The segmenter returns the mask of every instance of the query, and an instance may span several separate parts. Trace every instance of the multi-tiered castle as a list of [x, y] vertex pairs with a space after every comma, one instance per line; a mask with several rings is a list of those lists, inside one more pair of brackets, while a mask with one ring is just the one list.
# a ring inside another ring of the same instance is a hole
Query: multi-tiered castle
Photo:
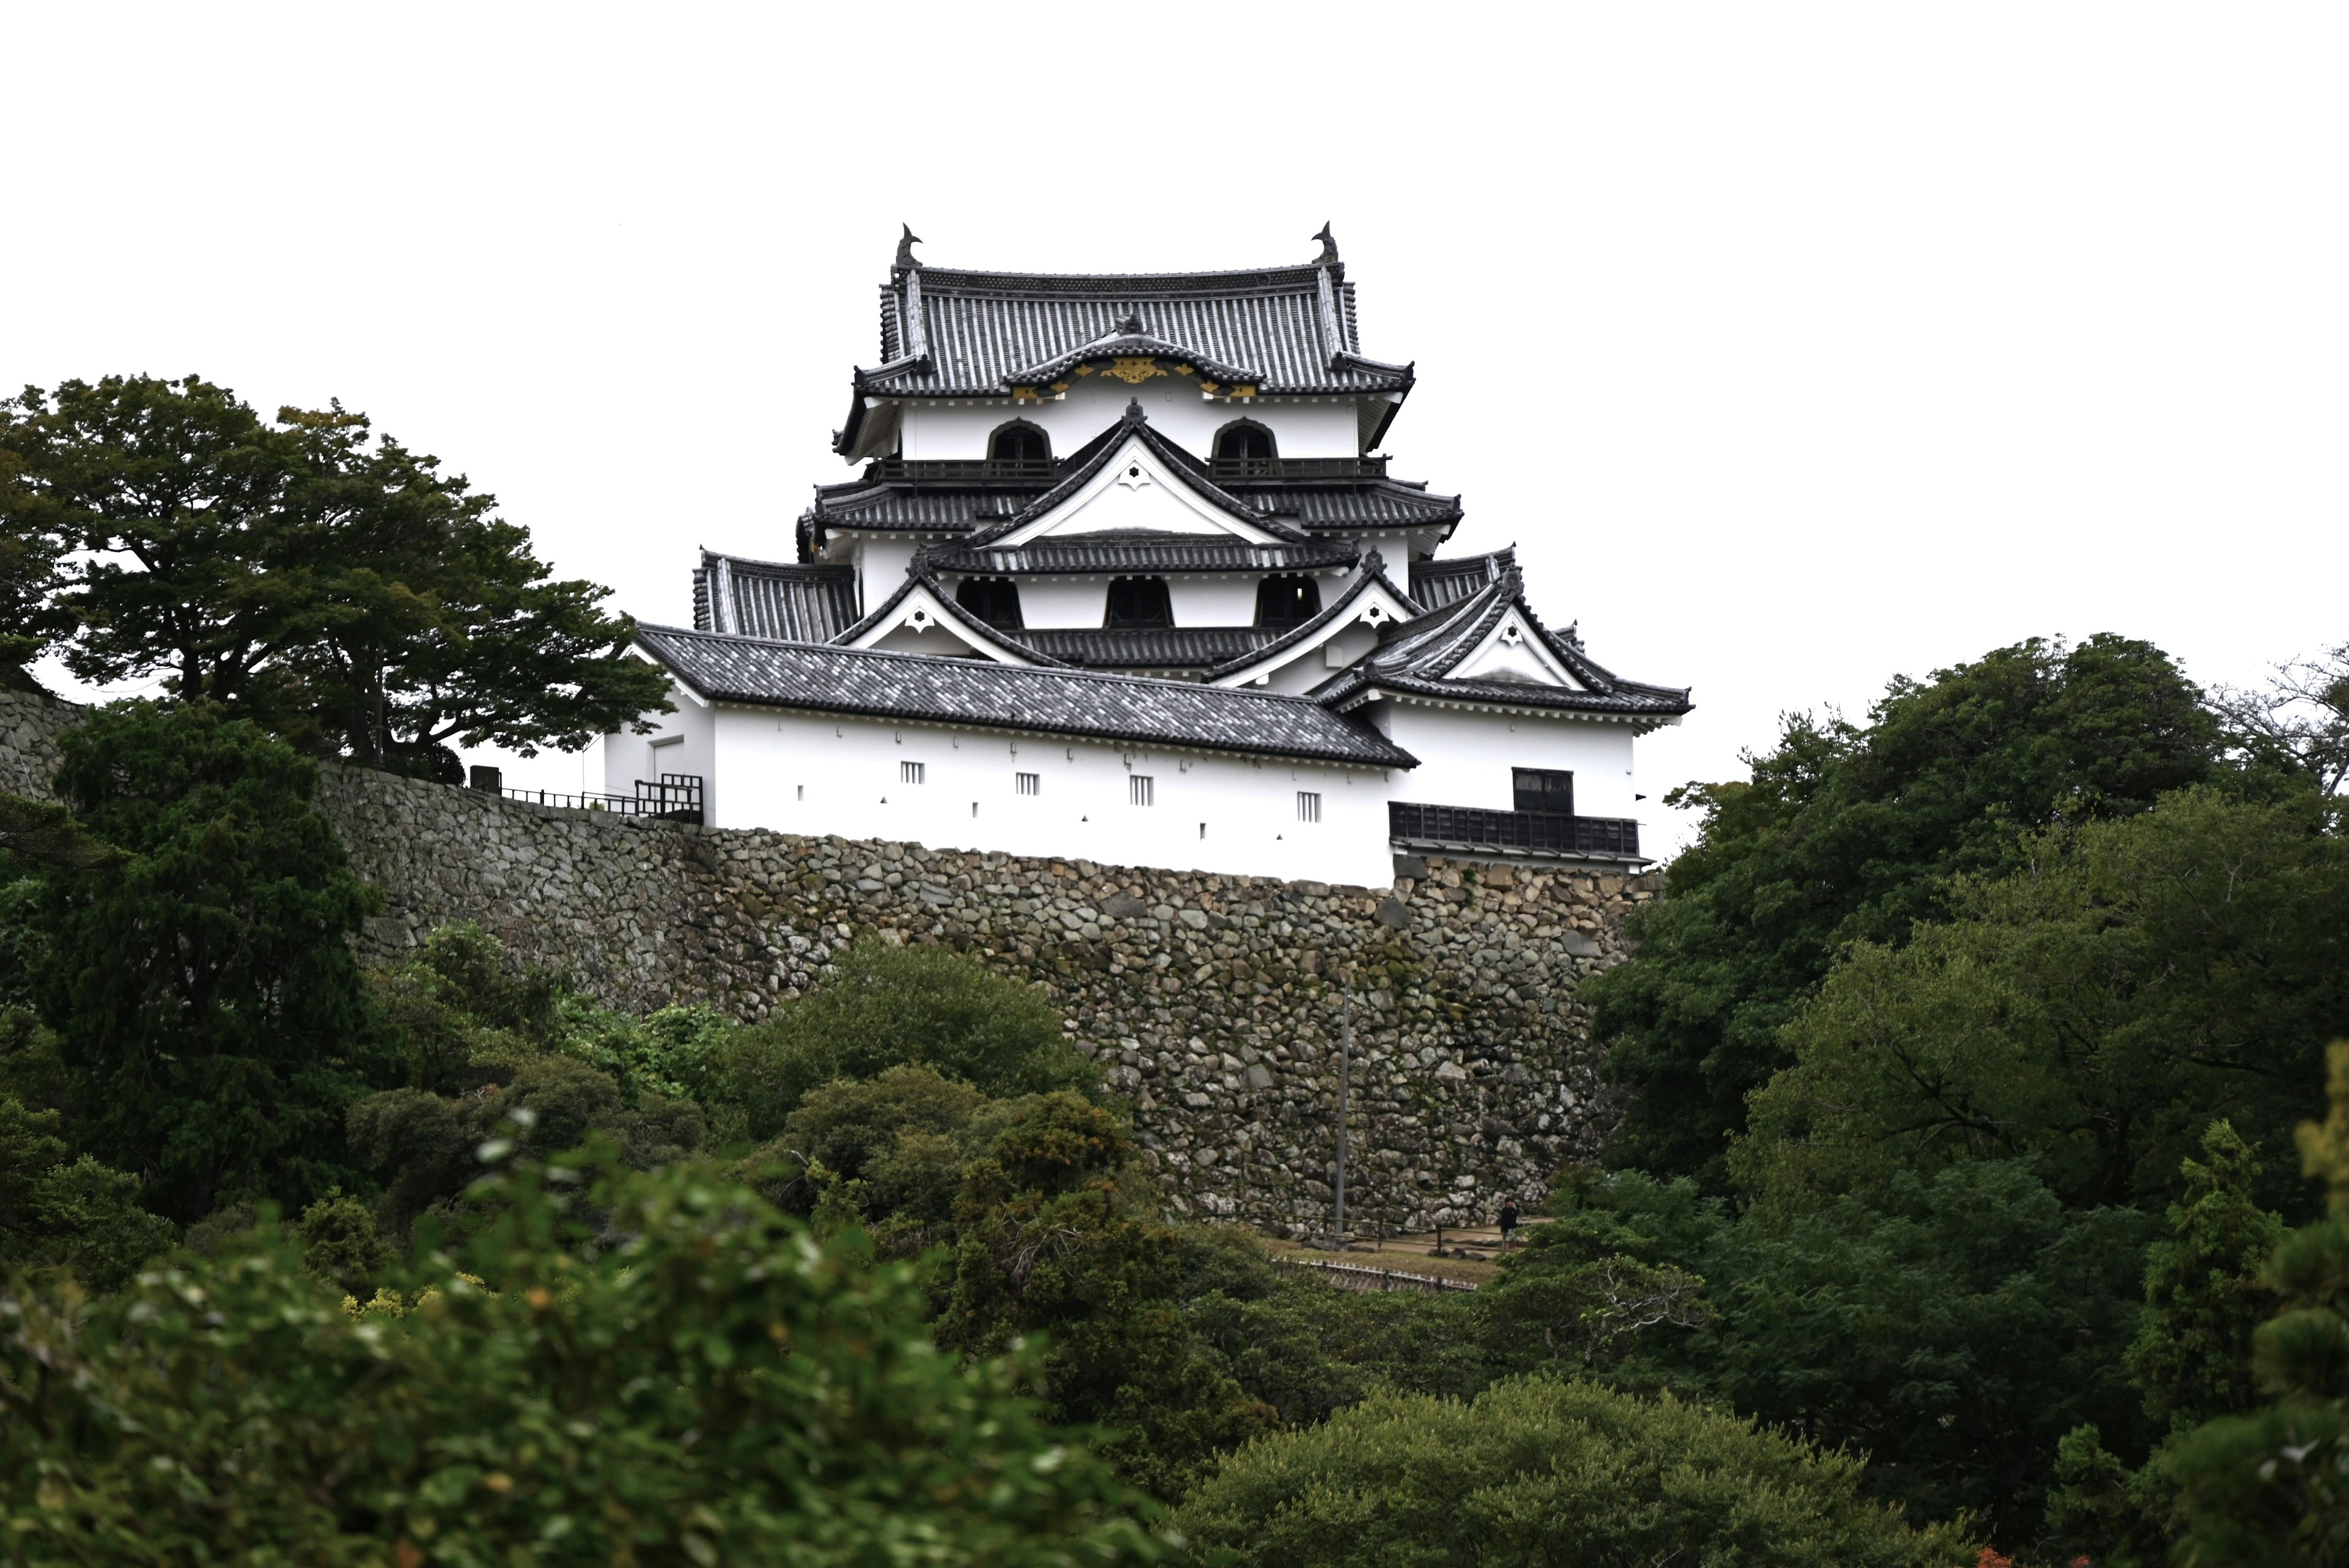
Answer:
[[705, 551], [695, 575], [695, 628], [644, 627], [639, 646], [674, 674], [676, 709], [651, 735], [606, 738], [608, 788], [678, 774], [700, 778], [709, 824], [1369, 886], [1389, 882], [1398, 854], [1627, 865], [1640, 860], [1631, 772], [1633, 739], [1691, 711], [1688, 691], [1622, 680], [1533, 613], [1512, 553], [1438, 558], [1463, 514], [1459, 499], [1390, 475], [1380, 446], [1413, 385], [1413, 369], [1361, 354], [1355, 293], [1326, 226], [1313, 263], [1263, 270], [1140, 275], [1003, 274], [928, 266], [908, 229], [881, 296], [881, 364], [854, 373], [848, 416], [833, 444], [860, 477], [818, 489], [788, 563]]

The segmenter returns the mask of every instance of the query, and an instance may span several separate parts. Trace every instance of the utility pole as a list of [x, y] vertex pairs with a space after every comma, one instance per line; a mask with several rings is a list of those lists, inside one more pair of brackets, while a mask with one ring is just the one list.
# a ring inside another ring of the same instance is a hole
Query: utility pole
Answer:
[[1346, 1220], [1345, 1214], [1350, 1072], [1353, 1029], [1353, 1012], [1350, 998], [1343, 1003], [1340, 1015], [1335, 1189], [1335, 1231], [1332, 1241], [1333, 1250], [1345, 1249]]

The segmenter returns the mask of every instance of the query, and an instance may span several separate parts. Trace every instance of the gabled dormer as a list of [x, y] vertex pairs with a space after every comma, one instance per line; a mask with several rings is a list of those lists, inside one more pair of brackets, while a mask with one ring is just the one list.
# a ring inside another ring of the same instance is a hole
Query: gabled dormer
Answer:
[[1048, 540], [1103, 534], [1133, 534], [1205, 536], [1259, 545], [1307, 543], [1302, 531], [1237, 498], [1213, 483], [1200, 461], [1157, 432], [1138, 400], [1131, 400], [1122, 419], [1073, 455], [1065, 474], [1050, 491], [1004, 523], [972, 535], [972, 546], [1016, 547]]
[[1239, 688], [1265, 688], [1288, 692], [1306, 692], [1327, 682], [1332, 670], [1349, 667], [1375, 650], [1383, 631], [1415, 618], [1421, 611], [1386, 576], [1379, 553], [1371, 551], [1362, 559], [1361, 573], [1333, 605], [1268, 645], [1207, 672], [1206, 679], [1212, 684]]

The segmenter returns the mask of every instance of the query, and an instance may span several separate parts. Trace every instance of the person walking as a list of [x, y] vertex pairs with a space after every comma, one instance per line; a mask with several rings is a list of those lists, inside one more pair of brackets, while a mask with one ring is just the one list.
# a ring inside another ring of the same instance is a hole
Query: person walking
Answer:
[[1519, 1212], [1514, 1198], [1505, 1199], [1499, 1212], [1499, 1227], [1503, 1250], [1507, 1251], [1512, 1243], [1512, 1235], [1518, 1223]]

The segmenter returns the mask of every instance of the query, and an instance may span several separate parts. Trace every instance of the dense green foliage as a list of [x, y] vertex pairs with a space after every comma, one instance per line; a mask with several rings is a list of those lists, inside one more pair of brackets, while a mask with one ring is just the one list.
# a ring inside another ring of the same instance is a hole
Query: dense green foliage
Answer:
[[297, 1239], [266, 1226], [207, 1260], [189, 1253], [97, 1307], [17, 1283], [0, 1297], [0, 1521], [16, 1563], [543, 1563], [1058, 1564], [1147, 1560], [1156, 1549], [1133, 1514], [1136, 1501], [1019, 1394], [1030, 1374], [1018, 1358], [958, 1360], [931, 1347], [920, 1282], [908, 1265], [876, 1265], [854, 1234], [822, 1245], [750, 1193], [689, 1169], [637, 1177], [609, 1164], [494, 1177], [483, 1197], [497, 1211], [460, 1261], [425, 1248], [398, 1282], [363, 1306], [314, 1276]]
[[1864, 726], [1794, 719], [1775, 753], [1753, 759], [1751, 782], [1690, 786], [1672, 798], [1705, 809], [1700, 839], [1669, 867], [1666, 897], [1638, 921], [1639, 956], [1588, 985], [1599, 1037], [1614, 1041], [1611, 1074], [1632, 1093], [1618, 1158], [1660, 1175], [1695, 1174], [1713, 1192], [1727, 1189], [1726, 1138], [1744, 1127], [1744, 1098], [1788, 1060], [1779, 1034], [1849, 943], [1903, 944], [1914, 922], [1947, 914], [1952, 877], [2004, 870], [2018, 863], [2024, 836], [2054, 825], [2133, 815], [2169, 791], [2209, 777], [2220, 744], [2216, 722], [2168, 658], [2147, 644], [2101, 635], [2070, 648], [2033, 640], [1938, 673], [1928, 682], [1897, 680]]
[[1858, 1462], [1696, 1405], [1626, 1395], [1589, 1383], [1536, 1376], [1506, 1381], [1469, 1402], [1394, 1394], [1378, 1395], [1312, 1428], [1263, 1441], [1233, 1457], [1179, 1512], [1176, 1521], [1204, 1561], [1287, 1568], [1373, 1568], [1502, 1563], [1577, 1568], [1689, 1561], [1713, 1564], [1951, 1568], [1972, 1553], [1961, 1531], [1946, 1525], [1917, 1531], [1860, 1492]]
[[[1889, 1170], [1985, 1158], [2026, 1158], [2070, 1203], [2158, 1203], [2177, 1191], [2179, 1170], [2210, 1116], [2223, 1116], [2275, 1165], [2322, 1086], [2322, 1045], [2349, 1023], [2349, 849], [2312, 795], [2261, 805], [2203, 789], [2177, 794], [2148, 813], [2023, 839], [2029, 874], [1964, 881], [1952, 889], [1953, 918], [1919, 927], [1907, 944], [1855, 947], [1783, 1033], [1795, 1060], [1752, 1098], [1752, 1135], [1731, 1158], [1744, 1186], [1775, 1202], [1878, 1183]], [[2265, 1197], [2273, 1207], [2302, 1206], [2281, 1174]]]
[[1274, 1427], [1273, 1409], [1250, 1397], [1195, 1345], [1176, 1296], [1181, 1278], [1175, 1235], [1120, 1192], [1117, 1179], [1131, 1152], [1125, 1129], [1109, 1112], [1072, 1092], [1059, 1091], [1027, 1100], [967, 1171], [955, 1214], [958, 1231], [953, 1287], [938, 1325], [941, 1342], [976, 1355], [999, 1354], [1032, 1334], [1048, 1336], [1045, 1376], [1059, 1418], [1110, 1428], [1107, 1448], [1124, 1473], [1164, 1496], [1180, 1496], [1212, 1465], [1217, 1454]]
[[[11, 665], [70, 623], [65, 662], [78, 678], [104, 684], [160, 672], [178, 701], [216, 702], [301, 745], [402, 771], [453, 777], [449, 742], [573, 749], [663, 704], [667, 678], [627, 653], [633, 625], [597, 607], [609, 591], [578, 581], [555, 581], [532, 553], [526, 531], [492, 516], [494, 502], [389, 438], [375, 441], [364, 415], [284, 409], [272, 424], [227, 389], [201, 380], [117, 377], [26, 390], [0, 408], [0, 667]], [[61, 578], [57, 551], [91, 552]]]
[[[2167, 1483], [2176, 1489], [2173, 1517], [2181, 1532], [2173, 1560], [2198, 1567], [2338, 1563], [2349, 1551], [2349, 1042], [2332, 1047], [2329, 1116], [2301, 1130], [2305, 1170], [2326, 1184], [2329, 1212], [2284, 1239], [2271, 1259], [2262, 1282], [2283, 1296], [2283, 1309], [2254, 1334], [2252, 1368], [2266, 1402], [2212, 1420], [2181, 1438], [2166, 1458]], [[2250, 1292], [2226, 1292], [2212, 1315], [2230, 1334], [2239, 1327]]]
[[215, 707], [128, 704], [98, 711], [66, 736], [59, 787], [91, 832], [128, 857], [82, 873], [51, 870], [38, 893], [29, 987], [42, 1018], [57, 1033], [67, 1116], [75, 1147], [140, 1179], [150, 1207], [184, 1221], [233, 1197], [268, 1197], [297, 1204], [358, 1178], [343, 1154], [343, 1107], [391, 1074], [347, 940], [377, 904], [372, 891], [349, 874], [332, 828], [311, 803], [316, 766], [246, 721], [224, 721]]
[[760, 1141], [773, 1137], [805, 1095], [831, 1081], [870, 1078], [891, 1065], [921, 1063], [996, 1096], [1091, 1086], [1097, 1077], [1066, 1045], [1060, 1020], [1039, 994], [1007, 983], [969, 957], [866, 940], [836, 956], [827, 982], [761, 1025], [736, 1033], [716, 1054], [709, 1067], [719, 1092], [745, 1106], [748, 1134]]

